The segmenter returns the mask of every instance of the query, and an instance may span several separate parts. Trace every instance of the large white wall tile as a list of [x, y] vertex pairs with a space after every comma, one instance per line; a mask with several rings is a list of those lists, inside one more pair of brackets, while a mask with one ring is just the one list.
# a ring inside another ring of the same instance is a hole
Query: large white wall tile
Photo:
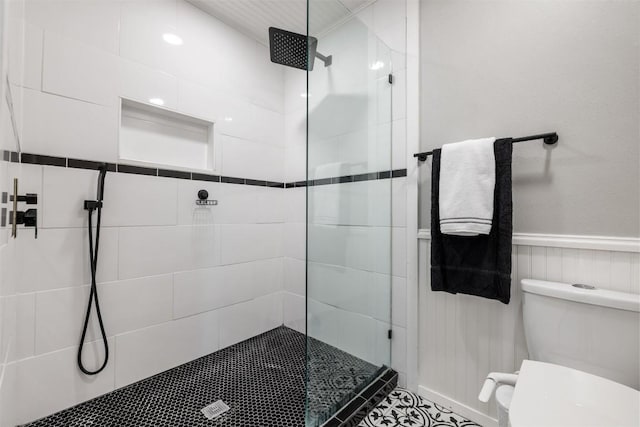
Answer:
[[368, 361], [375, 361], [377, 353], [377, 341], [376, 332], [379, 331], [376, 320], [370, 317], [342, 310], [338, 310], [340, 328], [338, 330], [338, 347], [344, 351]]
[[285, 257], [283, 262], [284, 264], [284, 289], [289, 292], [304, 296], [306, 291], [305, 278], [306, 266], [303, 260], [287, 257]]
[[42, 75], [43, 35], [42, 29], [21, 20], [7, 20], [8, 29], [9, 33], [8, 37], [11, 41], [8, 46], [8, 78], [11, 83], [16, 85], [38, 90], [41, 89]]
[[117, 156], [117, 137], [118, 117], [116, 108], [102, 106], [58, 96], [39, 92], [28, 89], [24, 89], [23, 105], [16, 108], [23, 108], [22, 134], [22, 148], [24, 152], [101, 161], [116, 162]]
[[284, 254], [286, 257], [304, 260], [306, 256], [306, 224], [303, 222], [296, 222], [294, 223], [288, 223], [284, 224]]
[[282, 231], [283, 227], [282, 224], [226, 224], [220, 226], [221, 264], [231, 264], [278, 257], [282, 257], [282, 240], [283, 236]]
[[105, 51], [54, 33], [46, 32], [44, 40], [43, 72], [42, 85], [43, 91], [93, 103], [110, 106], [116, 106], [117, 96], [118, 61], [116, 56]]
[[[309, 224], [309, 241], [308, 245], [309, 261], [348, 267], [355, 269], [371, 271], [386, 274], [390, 273], [392, 254], [396, 253], [400, 254], [401, 247], [394, 252], [391, 247], [393, 243], [391, 227], [376, 227], [344, 226]], [[397, 245], [399, 246], [399, 235]]]
[[[173, 283], [171, 274], [114, 282], [98, 284], [98, 292], [105, 329], [108, 337], [172, 320]], [[37, 318], [35, 328], [35, 345], [37, 354], [77, 345], [80, 336], [89, 295], [89, 286], [83, 286], [37, 293], [36, 299]], [[94, 306], [85, 341], [101, 340], [100, 332]], [[141, 309], [140, 301], [144, 301], [144, 309]]]
[[[22, 254], [29, 254], [29, 257], [19, 257], [17, 264], [13, 266], [17, 271], [17, 280], [19, 292], [28, 292], [89, 284], [91, 278], [89, 260], [89, 252], [88, 233], [86, 229], [74, 228], [70, 229], [45, 229], [39, 230], [38, 239], [16, 239], [16, 250]], [[110, 228], [104, 228], [101, 232], [100, 240], [99, 261], [97, 275], [99, 282], [112, 281], [117, 279], [118, 261], [118, 230]]]
[[[104, 204], [102, 211], [102, 225], [107, 227], [114, 226], [177, 225], [177, 179], [108, 172], [105, 181]], [[83, 209], [83, 200], [95, 200], [98, 175], [98, 171], [44, 166], [44, 189], [43, 193], [44, 227], [86, 227], [88, 223], [87, 211]], [[98, 215], [94, 214], [94, 224]]]
[[117, 174], [107, 174], [105, 181], [105, 186], [103, 216], [103, 225], [108, 226], [177, 225], [177, 197], [178, 180], [174, 179], [131, 174], [115, 173]]
[[407, 231], [405, 227], [392, 227], [391, 250], [391, 274], [400, 277], [406, 277], [407, 275], [406, 244], [407, 240]]
[[283, 193], [284, 203], [286, 207], [284, 221], [290, 223], [302, 223], [306, 222], [306, 188], [302, 187], [298, 187], [296, 188], [289, 188]]
[[220, 318], [225, 320], [220, 322], [220, 347], [224, 348], [282, 325], [283, 321], [282, 296], [280, 293], [276, 293], [223, 308], [218, 311]]
[[[16, 400], [17, 419], [19, 424], [25, 423], [42, 417], [106, 393], [114, 389], [114, 369], [115, 363], [109, 363], [106, 368], [100, 375], [88, 377], [79, 371], [76, 364], [76, 348], [70, 348], [35, 357], [24, 359], [15, 364], [17, 379], [17, 395], [22, 397]], [[89, 369], [95, 369], [104, 357], [101, 342], [92, 342], [85, 347], [84, 361]], [[111, 338], [109, 343], [112, 349], [116, 342]]]
[[392, 291], [391, 295], [392, 307], [392, 324], [402, 327], [406, 327], [407, 321], [407, 299], [406, 278], [394, 276], [392, 278]]
[[[84, 207], [84, 200], [95, 200], [97, 196], [98, 171], [89, 170], [44, 166], [42, 184], [43, 190], [41, 194], [43, 215], [42, 227], [46, 228], [73, 227], [88, 227], [88, 214]], [[110, 174], [105, 180], [105, 187], [109, 189], [112, 176]], [[109, 204], [106, 200], [105, 206]]]
[[100, 48], [114, 54], [118, 54], [118, 38], [120, 14], [120, 2], [108, 0], [96, 0], [92, 1], [78, 0], [65, 0], [53, 2], [49, 0], [30, 0], [25, 2], [25, 19], [31, 23], [52, 32], [61, 34], [74, 39]]
[[391, 298], [392, 278], [388, 275], [334, 265], [321, 264], [310, 262], [308, 268], [307, 293], [315, 300], [349, 312], [358, 313], [390, 323], [391, 308], [390, 304]]
[[215, 81], [208, 85], [199, 84], [188, 80], [179, 79], [178, 84], [178, 110], [187, 114], [214, 122], [214, 129], [218, 132], [220, 123], [224, 122], [225, 117], [233, 119], [241, 119], [241, 117], [233, 117], [230, 105], [230, 94], [218, 86]]
[[392, 195], [391, 202], [391, 209], [392, 225], [395, 227], [406, 227], [406, 203], [407, 199], [406, 186], [406, 178], [404, 177], [392, 179], [391, 188]]
[[305, 333], [306, 315], [306, 305], [305, 298], [302, 296], [288, 292], [283, 292], [283, 307], [284, 325], [297, 331], [304, 334]]
[[31, 293], [27, 294], [19, 294], [0, 298], [0, 304], [2, 307], [2, 344], [1, 348], [3, 357], [8, 361], [13, 361], [32, 356], [34, 353], [35, 309], [35, 294]]
[[214, 266], [219, 263], [220, 255], [219, 248], [220, 242], [223, 238], [218, 226], [201, 226], [195, 227], [181, 226], [173, 227], [129, 227], [120, 229], [119, 260], [119, 279], [147, 276]]
[[406, 119], [392, 121], [392, 166], [391, 164], [392, 169], [403, 169], [407, 167], [407, 161], [406, 140], [407, 128]]
[[177, 273], [174, 277], [174, 317], [178, 318], [231, 305], [280, 291], [282, 287], [282, 258], [204, 269]]
[[[159, 0], [150, 2], [146, 1], [121, 2], [120, 39], [119, 52], [121, 56], [174, 75], [177, 70], [180, 51], [183, 47], [169, 44], [163, 40], [163, 34], [168, 33], [180, 36], [179, 30], [176, 26], [176, 0]], [[192, 40], [182, 40], [189, 44]]]
[[163, 106], [170, 109], [178, 109], [178, 82], [177, 78], [165, 72], [157, 70], [125, 58], [119, 58], [118, 67], [118, 94], [122, 97], [135, 100], [144, 103], [149, 103], [151, 99], [160, 99], [164, 102]]
[[116, 367], [115, 374], [115, 381], [116, 387], [121, 387], [208, 354], [219, 349], [219, 337], [218, 326], [220, 319], [218, 311], [213, 311], [169, 322], [117, 336], [116, 341], [114, 363]]
[[307, 296], [307, 332], [309, 336], [339, 348], [339, 341], [338, 337], [342, 319], [339, 316], [339, 310], [329, 305], [317, 301], [311, 296]]
[[222, 136], [218, 142], [222, 144], [222, 175], [240, 177], [281, 182], [283, 180], [284, 152], [284, 148], [270, 145], [262, 142], [257, 142], [226, 136]]

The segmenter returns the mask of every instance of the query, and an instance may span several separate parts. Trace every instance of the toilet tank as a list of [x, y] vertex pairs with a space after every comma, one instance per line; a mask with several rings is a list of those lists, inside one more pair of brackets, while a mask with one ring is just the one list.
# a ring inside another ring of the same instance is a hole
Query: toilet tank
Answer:
[[523, 317], [525, 334], [530, 359], [565, 366], [601, 376], [640, 390], [640, 295], [619, 292], [562, 283], [526, 279], [521, 281], [523, 293]]

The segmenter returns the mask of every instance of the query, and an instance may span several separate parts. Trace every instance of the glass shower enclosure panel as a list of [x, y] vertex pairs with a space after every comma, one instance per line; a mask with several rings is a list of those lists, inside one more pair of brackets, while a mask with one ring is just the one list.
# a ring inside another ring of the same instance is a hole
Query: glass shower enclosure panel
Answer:
[[315, 28], [327, 28], [319, 22], [326, 18], [331, 10], [326, 0], [308, 0], [309, 36], [317, 38], [316, 51], [330, 60], [315, 57], [313, 68], [307, 74], [307, 119], [307, 241], [306, 320], [307, 342], [307, 427], [320, 425], [374, 379], [384, 367], [390, 364], [391, 343], [389, 336], [391, 313], [391, 125], [392, 85], [390, 81], [391, 65], [391, 52], [365, 24], [362, 16], [350, 13], [323, 34], [315, 34]]

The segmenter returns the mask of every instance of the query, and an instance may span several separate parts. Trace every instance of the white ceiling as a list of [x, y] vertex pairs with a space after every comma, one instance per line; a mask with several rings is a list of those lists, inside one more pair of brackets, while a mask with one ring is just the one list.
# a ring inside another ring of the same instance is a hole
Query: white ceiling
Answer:
[[[268, 28], [272, 26], [306, 35], [307, 0], [187, 0], [192, 4], [263, 44], [268, 46]], [[376, 1], [377, 0], [309, 0], [311, 9], [309, 27], [310, 35], [318, 36], [349, 18], [352, 13]]]

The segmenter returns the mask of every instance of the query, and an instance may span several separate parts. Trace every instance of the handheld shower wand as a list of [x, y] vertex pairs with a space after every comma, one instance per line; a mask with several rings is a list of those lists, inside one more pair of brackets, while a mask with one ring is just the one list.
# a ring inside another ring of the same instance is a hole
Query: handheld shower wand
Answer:
[[[103, 164], [98, 167], [99, 173], [97, 187], [97, 200], [84, 200], [84, 209], [88, 211], [89, 254], [91, 271], [91, 283], [88, 303], [77, 355], [77, 362], [80, 369], [85, 375], [95, 375], [101, 372], [107, 366], [109, 355], [109, 351], [108, 342], [100, 309], [98, 296], [96, 276], [101, 222], [101, 210], [103, 205], [104, 185], [107, 169], [107, 165]], [[93, 371], [86, 369], [82, 361], [82, 354], [90, 316], [92, 305], [94, 301], [99, 325], [105, 350], [104, 362], [97, 370]], [[95, 247], [93, 240], [93, 230], [92, 219], [94, 211], [97, 211], [97, 216], [95, 238]]]

